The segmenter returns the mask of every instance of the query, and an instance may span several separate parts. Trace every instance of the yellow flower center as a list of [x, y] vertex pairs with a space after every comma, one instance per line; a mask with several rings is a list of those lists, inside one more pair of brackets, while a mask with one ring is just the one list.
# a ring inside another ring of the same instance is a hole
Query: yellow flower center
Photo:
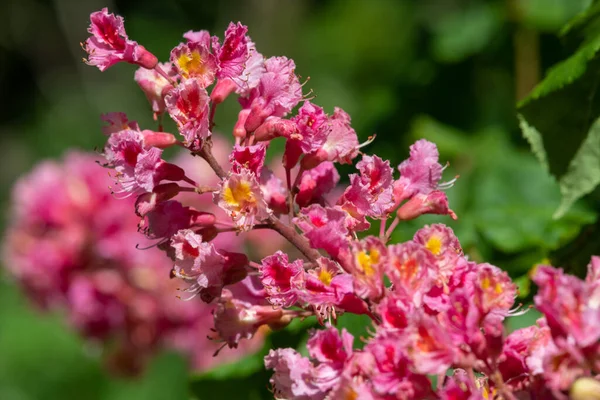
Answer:
[[362, 251], [358, 253], [357, 258], [358, 263], [366, 275], [372, 275], [374, 271], [373, 268], [373, 264], [377, 264], [379, 262], [380, 254], [377, 249], [374, 249], [369, 252]]
[[189, 53], [184, 53], [180, 55], [177, 61], [181, 74], [184, 78], [188, 78], [190, 76], [195, 76], [202, 75], [206, 72], [206, 68], [205, 63], [198, 51], [193, 51]]
[[223, 200], [231, 207], [238, 211], [246, 205], [246, 204], [255, 202], [254, 195], [252, 192], [250, 182], [242, 181], [235, 184], [231, 184], [226, 187], [223, 194]]
[[318, 277], [320, 281], [326, 285], [330, 285], [331, 282], [333, 277], [331, 273], [331, 272], [326, 269], [321, 269]]
[[432, 253], [436, 256], [440, 254], [442, 247], [442, 242], [440, 238], [438, 236], [434, 235], [426, 242], [425, 247]]

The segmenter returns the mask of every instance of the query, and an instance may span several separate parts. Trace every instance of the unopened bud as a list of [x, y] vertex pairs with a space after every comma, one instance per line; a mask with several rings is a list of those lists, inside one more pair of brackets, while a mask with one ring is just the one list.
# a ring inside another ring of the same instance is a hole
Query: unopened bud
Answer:
[[148, 69], [153, 69], [158, 64], [158, 60], [156, 56], [147, 50], [141, 45], [137, 45], [135, 52], [135, 64]]
[[235, 90], [237, 86], [235, 82], [229, 78], [224, 78], [226, 79], [219, 80], [214, 87], [211, 93], [210, 98], [213, 104], [216, 105], [221, 103]]
[[174, 183], [166, 183], [157, 185], [151, 193], [144, 193], [139, 196], [138, 197], [135, 203], [135, 211], [138, 216], [143, 217], [149, 212], [153, 210], [158, 203], [168, 200], [176, 196], [179, 192], [180, 188], [178, 184]]
[[255, 139], [258, 141], [268, 141], [278, 137], [283, 137], [295, 139], [302, 138], [294, 137], [299, 135], [297, 131], [297, 125], [292, 121], [283, 119], [276, 117], [270, 117], [255, 130]]
[[258, 99], [253, 102], [248, 116], [245, 122], [244, 127], [247, 133], [252, 133], [272, 114], [271, 110], [263, 108], [263, 102]]
[[400, 220], [409, 220], [414, 219], [424, 214], [429, 214], [448, 215], [453, 219], [457, 219], [456, 215], [449, 207], [446, 195], [440, 191], [433, 191], [427, 195], [421, 194], [417, 194], [411, 198], [398, 209], [397, 215]]
[[164, 162], [157, 169], [157, 173], [159, 180], [180, 181], [185, 178], [185, 171], [178, 166], [170, 163]]
[[144, 138], [144, 142], [146, 145], [163, 149], [173, 146], [177, 143], [177, 139], [173, 134], [164, 132], [157, 132], [149, 130], [143, 130], [142, 134]]
[[246, 129], [245, 128], [245, 124], [249, 114], [250, 114], [250, 110], [248, 109], [244, 109], [240, 111], [238, 115], [238, 119], [235, 125], [233, 130], [233, 134], [234, 136], [242, 139], [246, 137], [247, 133]]
[[301, 166], [304, 170], [308, 170], [312, 169], [316, 167], [320, 164], [328, 159], [328, 155], [326, 151], [322, 149], [320, 149], [315, 153], [307, 155], [303, 158], [301, 162]]
[[213, 226], [216, 221], [216, 217], [213, 213], [204, 212], [193, 210], [191, 210], [191, 214], [192, 212], [190, 223], [196, 226], [206, 227]]
[[570, 390], [570, 398], [573, 400], [600, 400], [600, 381], [587, 377], [579, 378], [572, 386]]

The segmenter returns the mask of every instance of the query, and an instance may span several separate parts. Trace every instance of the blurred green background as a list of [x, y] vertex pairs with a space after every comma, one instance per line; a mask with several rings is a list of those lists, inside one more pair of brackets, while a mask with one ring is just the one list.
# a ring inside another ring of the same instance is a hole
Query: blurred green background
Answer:
[[[243, 21], [261, 53], [267, 56], [285, 55], [295, 60], [298, 73], [317, 97], [313, 100], [330, 112], [338, 105], [349, 112], [362, 142], [375, 132], [378, 139], [365, 150], [391, 160], [394, 166], [407, 156], [408, 147], [416, 138], [427, 138], [438, 143], [442, 160], [451, 162], [444, 177], [461, 177], [447, 195], [460, 220], [451, 223], [448, 218], [430, 217], [399, 227], [394, 239], [407, 240], [422, 223], [440, 221], [452, 226], [472, 259], [488, 261], [506, 269], [519, 282], [524, 300], [530, 298], [527, 271], [547, 257], [563, 264], [571, 241], [596, 221], [598, 205], [590, 199], [580, 202], [558, 221], [551, 218], [561, 199], [555, 182], [534, 159], [520, 133], [515, 114], [515, 101], [525, 96], [549, 66], [567, 56], [569, 50], [555, 35], [562, 25], [588, 5], [588, 0], [331, 0], [148, 1], [3, 0], [0, 5], [0, 84], [3, 99], [0, 111], [0, 179], [3, 226], [9, 213], [7, 209], [11, 183], [42, 158], [57, 157], [70, 147], [88, 150], [103, 146], [99, 114], [112, 111], [124, 111], [143, 126], [151, 126], [151, 112], [144, 96], [133, 80], [134, 65], [117, 65], [104, 73], [83, 64], [80, 43], [86, 39], [90, 12], [105, 7], [124, 16], [128, 35], [165, 61], [185, 30], [207, 29], [221, 37], [229, 21]], [[7, 276], [0, 285], [0, 399], [99, 399], [130, 398], [159, 399], [268, 398], [268, 374], [262, 371], [260, 356], [188, 382], [182, 360], [168, 353], [157, 358], [144, 376], [132, 382], [108, 377], [90, 349], [64, 327], [60, 316], [42, 316], [31, 310]], [[232, 99], [218, 109], [217, 128], [229, 135], [238, 107]], [[303, 330], [296, 326], [270, 339], [278, 346], [303, 341]], [[361, 319], [346, 318], [342, 322], [365, 334]], [[512, 327], [532, 322], [536, 315], [528, 314], [526, 321], [513, 323]], [[352, 168], [341, 168], [342, 176]]]

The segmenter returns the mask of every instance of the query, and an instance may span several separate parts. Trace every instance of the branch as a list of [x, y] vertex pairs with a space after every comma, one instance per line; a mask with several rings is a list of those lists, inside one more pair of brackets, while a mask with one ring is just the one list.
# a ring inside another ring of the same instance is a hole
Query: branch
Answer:
[[201, 150], [195, 153], [207, 161], [207, 162], [219, 178], [222, 179], [226, 176], [226, 172], [220, 165], [213, 155], [212, 152], [212, 140], [208, 137], [204, 142], [203, 146], [202, 146]]
[[278, 218], [274, 216], [269, 216], [268, 223], [271, 228], [272, 229], [278, 232], [291, 243], [306, 256], [308, 260], [316, 264], [318, 258], [322, 257], [317, 250], [313, 249], [305, 238], [297, 233], [293, 228], [282, 223]]

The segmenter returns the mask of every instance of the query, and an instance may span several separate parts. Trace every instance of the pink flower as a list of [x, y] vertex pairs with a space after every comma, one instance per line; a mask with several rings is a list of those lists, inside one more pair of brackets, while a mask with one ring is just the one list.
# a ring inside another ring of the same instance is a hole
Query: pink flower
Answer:
[[333, 163], [329, 162], [325, 162], [314, 168], [302, 173], [298, 187], [298, 192], [295, 197], [295, 202], [302, 208], [314, 203], [323, 204], [324, 202], [324, 195], [331, 191], [336, 186], [339, 181], [340, 177]]
[[180, 132], [184, 137], [186, 146], [196, 150], [200, 148], [203, 140], [210, 136], [208, 114], [209, 104], [209, 98], [206, 91], [197, 79], [188, 79], [183, 82], [165, 96], [165, 101], [169, 114], [177, 124]]
[[564, 274], [562, 270], [544, 266], [538, 266], [532, 279], [540, 289], [534, 299], [536, 306], [545, 316], [555, 341], [570, 338], [579, 347], [584, 348], [598, 342], [600, 338], [600, 312], [595, 304], [589, 305], [591, 291], [585, 283], [576, 277]]
[[426, 376], [417, 374], [413, 372], [413, 366], [403, 351], [403, 344], [396, 336], [389, 335], [374, 338], [367, 345], [364, 350], [367, 355], [372, 359], [373, 369], [369, 377], [370, 382], [375, 392], [383, 396], [390, 395], [398, 398], [415, 399], [420, 399], [425, 398], [431, 393], [430, 383]]
[[194, 79], [199, 87], [204, 89], [212, 84], [218, 71], [218, 61], [215, 55], [211, 54], [208, 45], [204, 42], [193, 41], [185, 44], [181, 43], [171, 51], [170, 60], [183, 80]]
[[479, 306], [483, 314], [490, 314], [494, 317], [502, 319], [507, 316], [514, 303], [517, 293], [517, 287], [511, 280], [507, 273], [492, 265], [485, 263], [483, 264], [478, 264], [476, 270], [475, 290], [478, 295]]
[[109, 14], [107, 8], [104, 8], [100, 11], [93, 12], [90, 16], [91, 23], [88, 32], [93, 35], [88, 38], [83, 46], [84, 50], [88, 53], [89, 57], [85, 62], [89, 65], [96, 66], [102, 71], [117, 63], [122, 61], [138, 65], [148, 69], [152, 69], [157, 65], [158, 61], [156, 57], [136, 42], [129, 40], [124, 28], [122, 17]]
[[261, 76], [266, 72], [265, 61], [263, 55], [257, 51], [254, 43], [249, 39], [247, 43], [249, 57], [245, 64], [244, 69], [240, 75], [231, 78], [236, 86], [235, 90], [241, 97], [245, 98], [249, 96], [252, 90], [256, 88], [259, 85]]
[[100, 119], [108, 125], [102, 126], [102, 131], [106, 136], [110, 136], [113, 133], [119, 132], [125, 130], [141, 131], [139, 125], [134, 121], [129, 121], [126, 114], [122, 112], [109, 112], [101, 115]]
[[446, 379], [446, 381], [440, 393], [440, 398], [443, 400], [487, 400], [488, 395], [486, 390], [485, 397], [482, 392], [486, 388], [480, 388], [469, 378], [464, 370], [460, 369], [455, 369], [453, 375]]
[[260, 188], [264, 199], [268, 207], [276, 214], [287, 214], [289, 209], [288, 200], [288, 191], [281, 179], [280, 179], [268, 168], [264, 168], [260, 176]]
[[321, 107], [315, 105], [309, 101], [305, 101], [301, 108], [298, 111], [298, 115], [291, 119], [296, 125], [302, 139], [287, 140], [284, 155], [284, 163], [287, 168], [291, 168], [295, 166], [302, 154], [307, 154], [319, 150], [324, 144], [331, 129], [331, 125], [327, 116]]
[[244, 168], [255, 174], [256, 176], [260, 178], [266, 155], [267, 145], [263, 143], [252, 146], [243, 146], [235, 145], [229, 157], [229, 161], [232, 165], [232, 172], [239, 173]]
[[170, 200], [160, 203], [155, 206], [153, 210], [147, 213], [139, 225], [142, 231], [151, 239], [168, 239], [179, 231], [190, 227], [192, 223], [193, 213], [189, 207], [182, 206], [181, 203], [175, 200]]
[[340, 108], [335, 107], [333, 116], [329, 117], [329, 131], [325, 143], [315, 152], [308, 155], [303, 158], [301, 164], [304, 169], [309, 169], [313, 168], [323, 161], [330, 161], [343, 164], [349, 164], [358, 154], [359, 145], [357, 135], [355, 131], [350, 124], [350, 116]]
[[378, 304], [377, 309], [378, 314], [381, 316], [381, 323], [380, 325], [385, 331], [390, 332], [396, 331], [401, 332], [408, 328], [411, 322], [412, 315], [415, 313], [415, 307], [411, 299], [403, 294], [394, 292], [389, 294]]
[[438, 188], [438, 183], [441, 178], [443, 167], [438, 163], [439, 155], [436, 145], [424, 139], [420, 139], [410, 147], [410, 157], [399, 165], [398, 169], [402, 177], [395, 182], [394, 187], [395, 194], [398, 203], [417, 194], [427, 195], [432, 191]]
[[354, 276], [354, 289], [357, 295], [363, 298], [367, 298], [376, 302], [380, 300], [384, 293], [384, 284], [383, 277], [385, 261], [387, 254], [387, 249], [381, 240], [371, 236], [359, 242], [354, 241], [350, 250], [347, 254], [343, 254], [341, 261], [347, 271], [348, 271]]
[[225, 33], [225, 38], [221, 47], [217, 41], [213, 42], [213, 50], [217, 56], [220, 69], [216, 76], [220, 79], [238, 77], [242, 74], [244, 70], [249, 57], [248, 43], [249, 39], [246, 35], [247, 31], [247, 27], [238, 22], [238, 24], [230, 23]]
[[311, 371], [312, 367], [309, 359], [301, 356], [297, 351], [289, 349], [284, 349], [270, 350], [268, 355], [265, 358], [265, 368], [274, 370], [274, 374], [270, 380], [275, 398], [285, 398], [303, 400], [319, 400], [324, 399], [325, 395], [312, 381]]
[[288, 260], [288, 256], [280, 251], [277, 251], [274, 255], [264, 258], [261, 264], [260, 273], [261, 281], [265, 289], [267, 297], [270, 303], [276, 306], [286, 308], [295, 304], [298, 299], [298, 296], [290, 281], [304, 272], [302, 260], [297, 260], [291, 263]]
[[537, 336], [541, 334], [539, 326], [531, 326], [529, 327], [520, 329], [513, 332], [506, 338], [498, 367], [504, 381], [512, 387], [519, 388], [526, 383], [529, 378], [531, 373], [526, 361], [531, 353], [531, 343], [535, 341]]
[[213, 245], [202, 241], [202, 237], [190, 230], [180, 230], [180, 231], [171, 238], [171, 245], [175, 250], [175, 258], [174, 272], [176, 276], [192, 283], [186, 291], [191, 293], [198, 294], [204, 302], [208, 303], [220, 296], [223, 288], [226, 284], [231, 284], [241, 280], [245, 277], [246, 273], [244, 268], [247, 264], [247, 258], [242, 254], [231, 254], [227, 257], [216, 250]]
[[453, 342], [446, 329], [439, 324], [435, 318], [425, 314], [420, 314], [414, 317], [414, 322], [406, 338], [409, 347], [407, 354], [413, 363], [415, 371], [425, 374], [438, 374], [445, 373], [455, 360], [458, 347], [458, 343]]
[[348, 231], [345, 226], [346, 213], [336, 208], [325, 208], [316, 204], [314, 204], [301, 210], [299, 215], [294, 221], [302, 230], [314, 248], [321, 248], [328, 252], [334, 258], [338, 257], [343, 249], [348, 247], [349, 241], [347, 237]]
[[347, 205], [356, 213], [375, 218], [385, 218], [394, 206], [392, 182], [393, 180], [393, 173], [388, 161], [384, 161], [376, 156], [365, 156], [357, 165], [361, 175], [350, 174], [351, 186], [347, 188], [339, 202], [343, 209]]
[[386, 273], [397, 291], [401, 291], [412, 297], [415, 305], [420, 306], [424, 294], [428, 292], [431, 287], [437, 273], [437, 267], [432, 254], [423, 247], [413, 242], [404, 242], [406, 243], [388, 246], [388, 251], [386, 261]]
[[441, 224], [427, 225], [416, 232], [413, 238], [413, 241], [422, 245], [434, 255], [443, 279], [447, 279], [452, 275], [457, 259], [463, 255], [463, 251], [458, 240], [451, 228]]
[[343, 272], [338, 264], [331, 260], [322, 257], [317, 260], [318, 264], [317, 268], [310, 270], [306, 273], [293, 276], [292, 283], [300, 301], [313, 307], [317, 314], [317, 318], [321, 323], [327, 319], [336, 318], [336, 308], [357, 314], [370, 314], [367, 305], [354, 293], [352, 276]]
[[240, 99], [244, 108], [250, 108], [250, 113], [245, 124], [245, 128], [247, 132], [254, 132], [269, 116], [280, 117], [284, 116], [294, 108], [302, 98], [302, 88], [295, 73], [295, 65], [293, 61], [285, 57], [271, 57], [264, 62], [265, 71], [260, 77], [259, 83], [255, 90], [251, 93], [249, 99]]
[[230, 172], [228, 176], [222, 180], [219, 186], [219, 191], [214, 193], [213, 199], [215, 203], [229, 215], [240, 230], [250, 230], [257, 220], [260, 221], [266, 218], [270, 212], [261, 192], [256, 176], [251, 172], [244, 168], [238, 173]]
[[318, 330], [314, 331], [307, 343], [308, 353], [315, 363], [312, 374], [312, 383], [324, 392], [335, 388], [340, 382], [341, 375], [347, 362], [353, 356], [353, 336], [343, 329], [341, 333], [335, 328], [331, 326], [323, 330]]
[[[134, 79], [140, 87], [151, 105], [152, 111], [156, 114], [161, 114], [165, 111], [166, 107], [164, 99], [165, 95], [173, 88], [169, 81], [153, 69], [147, 69], [142, 67], [135, 71]], [[163, 71], [167, 71], [173, 79], [175, 75], [172, 65], [169, 63], [159, 63], [158, 65]]]
[[248, 339], [252, 338], [260, 327], [266, 324], [279, 324], [285, 322], [289, 323], [289, 319], [286, 319], [283, 309], [275, 309], [271, 306], [254, 305], [248, 302], [234, 298], [229, 290], [223, 290], [214, 313], [214, 330], [217, 336], [215, 339], [223, 341], [231, 348], [237, 348], [241, 339]]
[[116, 181], [121, 187], [120, 192], [139, 193], [144, 191], [150, 192], [163, 180], [178, 181], [184, 179], [185, 174], [182, 169], [161, 159], [162, 150], [155, 148], [149, 148], [145, 144], [142, 132], [126, 129], [111, 134], [105, 147], [104, 154], [109, 166], [114, 168], [116, 172]]

